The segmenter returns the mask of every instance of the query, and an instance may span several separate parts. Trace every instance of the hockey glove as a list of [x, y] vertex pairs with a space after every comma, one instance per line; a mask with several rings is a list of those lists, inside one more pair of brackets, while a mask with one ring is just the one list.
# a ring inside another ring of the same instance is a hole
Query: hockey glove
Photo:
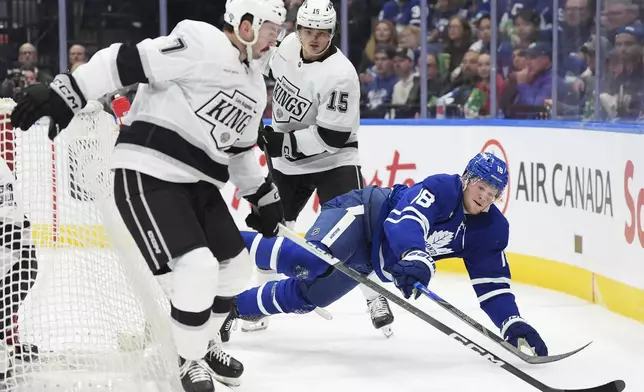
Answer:
[[501, 333], [505, 340], [514, 346], [520, 348], [519, 344], [521, 340], [526, 344], [539, 356], [548, 356], [548, 349], [545, 343], [535, 329], [519, 316], [512, 316], [503, 322], [501, 330]]
[[69, 74], [58, 74], [49, 86], [39, 83], [29, 86], [24, 90], [24, 94], [18, 101], [11, 115], [11, 123], [13, 127], [27, 130], [42, 117], [51, 117], [48, 135], [52, 141], [59, 132], [66, 128], [76, 113], [82, 109], [87, 103], [73, 77]]
[[297, 142], [293, 132], [285, 133], [279, 132], [275, 132], [273, 128], [269, 126], [263, 126], [265, 127], [260, 127], [258, 135], [258, 145], [262, 150], [267, 152], [269, 156], [275, 158], [283, 156], [288, 159], [294, 159], [303, 156], [302, 154], [297, 152]]
[[245, 221], [247, 226], [259, 232], [265, 237], [272, 237], [276, 235], [278, 231], [278, 223], [284, 222], [283, 209], [277, 187], [271, 181], [267, 181], [262, 184], [255, 194], [245, 197], [252, 205], [251, 212], [247, 217]]
[[[435, 272], [435, 268], [434, 261], [430, 255], [426, 252], [421, 250], [409, 250], [403, 255], [402, 259], [391, 267], [390, 272], [394, 280], [395, 285], [403, 294], [405, 298], [409, 299], [414, 292], [414, 283], [419, 282], [426, 286], [428, 285]], [[417, 291], [415, 298], [419, 297], [421, 293]]]

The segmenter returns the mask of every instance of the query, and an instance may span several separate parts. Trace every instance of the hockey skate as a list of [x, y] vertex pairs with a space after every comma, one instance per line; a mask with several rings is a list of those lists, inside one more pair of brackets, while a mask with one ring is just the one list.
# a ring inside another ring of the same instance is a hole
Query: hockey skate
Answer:
[[212, 379], [210, 370], [204, 360], [187, 360], [179, 356], [180, 376], [182, 385], [185, 392], [214, 392], [214, 383]]
[[388, 339], [393, 333], [391, 326], [394, 320], [394, 317], [387, 300], [384, 296], [379, 296], [371, 300], [367, 300], [367, 304], [373, 326], [377, 329], [381, 330]]
[[[232, 331], [236, 330], [238, 321], [241, 320], [242, 324], [242, 331], [247, 332], [256, 331], [264, 329], [268, 326], [268, 316], [248, 317], [241, 317], [238, 315], [236, 305], [234, 305], [219, 331], [221, 342], [225, 343], [229, 341]], [[257, 329], [247, 329], [252, 327], [252, 325], [257, 325]], [[264, 321], [265, 325], [262, 329], [260, 326]]]
[[223, 349], [222, 343], [219, 335], [216, 338], [210, 341], [208, 351], [204, 360], [213, 372], [213, 375], [216, 380], [226, 385], [235, 387], [240, 385], [240, 377], [244, 370], [243, 364], [227, 353]]

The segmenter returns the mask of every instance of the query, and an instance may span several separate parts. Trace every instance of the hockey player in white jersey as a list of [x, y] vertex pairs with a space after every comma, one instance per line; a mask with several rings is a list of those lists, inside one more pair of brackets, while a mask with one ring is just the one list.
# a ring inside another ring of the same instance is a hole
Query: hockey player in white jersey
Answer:
[[[272, 127], [266, 126], [261, 133], [257, 144], [273, 158], [274, 180], [282, 197], [287, 225], [292, 226], [305, 205], [316, 189], [321, 204], [352, 190], [362, 188], [363, 180], [360, 170], [357, 136], [360, 119], [360, 85], [356, 70], [350, 62], [332, 43], [336, 25], [336, 13], [331, 0], [306, 0], [298, 10], [296, 22], [296, 31], [288, 36], [261, 61], [265, 63], [264, 73], [275, 80], [272, 104]], [[386, 299], [365, 286], [360, 286], [365, 295], [374, 327], [390, 336], [393, 316]], [[255, 276], [257, 285], [279, 279], [277, 273], [257, 269]], [[242, 331], [266, 329], [269, 319], [265, 318], [257, 323], [243, 322]], [[232, 324], [227, 322], [222, 329], [221, 338], [226, 342]]]
[[4, 159], [0, 159], [0, 265], [2, 269], [2, 274], [0, 278], [0, 347], [1, 355], [5, 360], [0, 369], [0, 379], [8, 377], [12, 372], [14, 361], [30, 361], [36, 359], [38, 354], [37, 346], [20, 342], [18, 323], [18, 309], [29, 293], [35, 282], [38, 271], [38, 266], [35, 248], [31, 234], [31, 225], [24, 213], [23, 206], [16, 196], [15, 176], [8, 163]]
[[140, 82], [136, 97], [115, 145], [111, 166], [115, 170], [114, 197], [121, 216], [154, 274], [171, 273], [172, 289], [170, 294], [172, 329], [179, 356], [180, 375], [184, 390], [191, 392], [214, 391], [211, 368], [219, 380], [236, 385], [243, 369], [241, 364], [222, 351], [221, 344], [213, 341], [232, 306], [232, 297], [245, 289], [252, 269], [252, 263], [240, 234], [219, 191], [230, 179], [254, 208], [246, 221], [249, 226], [269, 237], [274, 236], [284, 216], [276, 186], [264, 178], [252, 148], [256, 143], [261, 116], [266, 105], [266, 87], [262, 73], [256, 61], [275, 45], [286, 13], [282, 0], [229, 0], [226, 5], [224, 32], [207, 23], [186, 20], [179, 23], [168, 36], [145, 40], [134, 46], [115, 44], [96, 53], [89, 62], [77, 68], [74, 74], [58, 74], [50, 86], [36, 85], [29, 87], [11, 115], [12, 124], [26, 131], [39, 117], [51, 116], [50, 139], [66, 127], [72, 118], [88, 101], [125, 86]]

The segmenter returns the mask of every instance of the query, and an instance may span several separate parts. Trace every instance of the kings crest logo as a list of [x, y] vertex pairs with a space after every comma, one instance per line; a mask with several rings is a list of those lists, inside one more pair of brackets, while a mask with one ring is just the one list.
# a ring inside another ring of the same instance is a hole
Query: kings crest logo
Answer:
[[[235, 90], [232, 94], [228, 94], [222, 91], [219, 92], [203, 106], [196, 111], [197, 116], [211, 126], [210, 133], [218, 148], [223, 148], [232, 145], [244, 132], [248, 125], [257, 113], [257, 102], [239, 91]], [[237, 136], [232, 137], [231, 133]]]
[[282, 76], [278, 79], [273, 91], [273, 107], [275, 111], [274, 121], [278, 123], [302, 122], [305, 116], [313, 103], [300, 95], [300, 89]]

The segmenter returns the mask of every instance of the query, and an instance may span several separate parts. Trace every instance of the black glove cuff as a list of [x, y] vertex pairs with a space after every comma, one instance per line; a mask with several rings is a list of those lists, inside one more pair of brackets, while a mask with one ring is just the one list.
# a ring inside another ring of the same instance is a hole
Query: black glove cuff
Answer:
[[247, 201], [256, 206], [258, 205], [259, 201], [261, 198], [272, 190], [272, 182], [267, 179], [265, 181], [258, 189], [255, 193], [251, 195], [245, 196], [244, 197]]
[[87, 102], [74, 77], [68, 73], [64, 73], [56, 76], [50, 85], [51, 90], [56, 93], [68, 107], [72, 110], [74, 114], [78, 112], [86, 106]]

